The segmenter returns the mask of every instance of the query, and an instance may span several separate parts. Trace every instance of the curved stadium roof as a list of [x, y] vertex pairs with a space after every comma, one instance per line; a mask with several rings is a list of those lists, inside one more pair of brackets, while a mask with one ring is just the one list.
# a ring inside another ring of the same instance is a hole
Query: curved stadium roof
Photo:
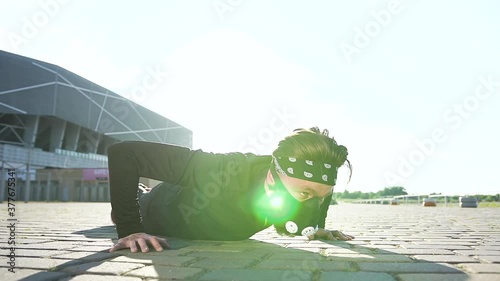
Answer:
[[186, 128], [103, 87], [56, 65], [6, 52], [0, 50], [0, 113], [22, 115], [52, 116], [105, 135], [117, 140], [141, 140], [172, 143], [192, 147], [192, 132]]

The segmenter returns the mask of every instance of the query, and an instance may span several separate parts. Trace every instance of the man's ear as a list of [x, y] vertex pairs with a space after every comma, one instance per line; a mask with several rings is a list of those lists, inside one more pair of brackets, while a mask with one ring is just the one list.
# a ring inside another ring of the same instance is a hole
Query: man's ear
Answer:
[[271, 170], [268, 170], [268, 171], [267, 175], [266, 180], [268, 184], [268, 185], [273, 186], [275, 185], [275, 181], [271, 172]]

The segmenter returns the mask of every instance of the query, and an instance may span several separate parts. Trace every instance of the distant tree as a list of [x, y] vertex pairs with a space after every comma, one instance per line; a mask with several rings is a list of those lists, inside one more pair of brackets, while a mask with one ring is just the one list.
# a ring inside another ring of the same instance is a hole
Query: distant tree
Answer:
[[379, 196], [383, 196], [381, 197], [388, 196], [393, 196], [404, 195], [408, 195], [404, 187], [398, 186], [394, 186], [390, 187], [387, 187], [383, 189], [384, 190], [378, 192]]
[[489, 196], [485, 196], [481, 199], [487, 202], [494, 202], [496, 198], [494, 197], [496, 196], [488, 195]]
[[344, 190], [343, 195], [342, 193], [342, 198], [349, 198], [349, 194], [350, 195], [348, 190]]
[[381, 197], [388, 197], [400, 195], [406, 195], [408, 194], [405, 189], [404, 187], [398, 186], [394, 186], [392, 187], [387, 187], [377, 192], [366, 192], [356, 191], [350, 192], [347, 190], [342, 191], [344, 192], [336, 192], [335, 194], [337, 199], [371, 199]]

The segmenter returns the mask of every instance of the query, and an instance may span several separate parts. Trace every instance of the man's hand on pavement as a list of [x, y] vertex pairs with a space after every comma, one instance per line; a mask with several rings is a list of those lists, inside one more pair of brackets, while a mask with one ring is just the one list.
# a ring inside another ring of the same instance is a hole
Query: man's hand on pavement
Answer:
[[138, 245], [141, 252], [145, 253], [149, 251], [149, 245], [153, 246], [156, 251], [163, 251], [163, 248], [170, 248], [170, 246], [165, 238], [154, 236], [144, 233], [135, 233], [128, 236], [119, 239], [117, 243], [108, 251], [110, 252], [114, 252], [118, 250], [130, 248], [130, 251], [134, 253], [138, 251]]
[[333, 240], [337, 240], [348, 241], [354, 239], [354, 237], [350, 235], [345, 234], [340, 231], [336, 230], [326, 230], [322, 228], [319, 228], [315, 235], [311, 236], [309, 236], [310, 239], [314, 239]]

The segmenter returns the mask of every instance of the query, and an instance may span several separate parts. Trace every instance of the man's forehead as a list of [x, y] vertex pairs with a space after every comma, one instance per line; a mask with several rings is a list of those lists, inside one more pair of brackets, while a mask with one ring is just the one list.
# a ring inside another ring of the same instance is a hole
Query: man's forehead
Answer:
[[288, 183], [289, 183], [296, 187], [304, 187], [318, 189], [330, 189], [334, 187], [331, 185], [324, 184], [311, 181], [309, 181], [302, 179], [292, 178], [294, 177], [283, 176], [282, 179]]
[[332, 193], [334, 188], [334, 186], [327, 186], [320, 189], [325, 192]]
[[318, 191], [332, 191], [334, 188], [334, 186], [325, 185], [323, 184], [314, 183], [310, 184], [304, 184], [296, 185], [297, 188], [304, 189], [312, 189]]

